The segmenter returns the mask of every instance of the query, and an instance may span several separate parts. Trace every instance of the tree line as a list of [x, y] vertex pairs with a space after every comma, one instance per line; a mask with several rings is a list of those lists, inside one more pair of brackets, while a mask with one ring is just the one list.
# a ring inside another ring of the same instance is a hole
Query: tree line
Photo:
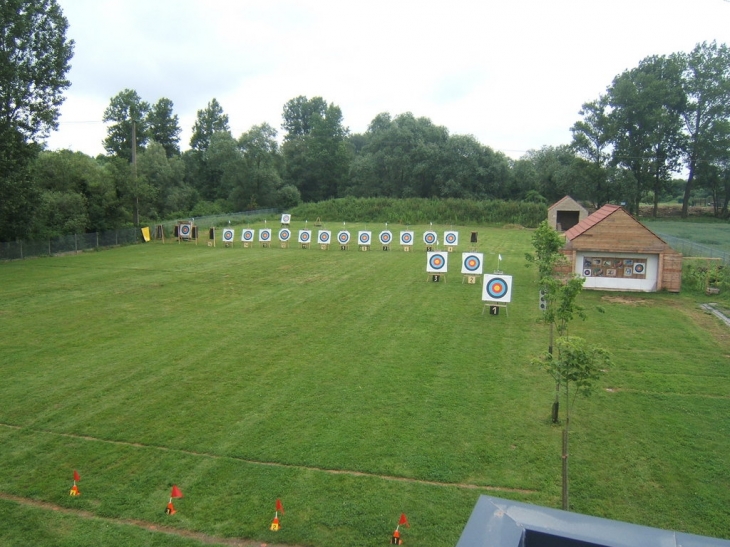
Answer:
[[607, 202], [622, 203], [635, 215], [641, 202], [682, 201], [685, 216], [693, 199], [705, 198], [715, 204], [717, 215], [727, 216], [730, 190], [730, 51], [714, 42], [698, 44], [692, 52], [648, 57], [635, 68], [617, 75], [604, 94], [582, 106], [569, 144], [532, 149], [517, 161], [483, 144], [473, 136], [450, 134], [447, 128], [410, 113], [376, 115], [364, 133], [352, 133], [345, 125], [341, 108], [321, 97], [294, 97], [283, 106], [280, 128], [262, 122], [237, 137], [231, 133], [228, 116], [215, 98], [197, 112], [188, 149], [181, 151], [179, 120], [171, 100], [163, 97], [151, 104], [129, 88], [112, 97], [102, 119], [108, 124], [103, 154], [93, 158], [80, 152], [43, 150], [42, 141], [57, 126], [58, 110], [69, 82], [65, 77], [75, 44], [65, 36], [67, 24], [55, 0], [16, 0], [3, 5], [0, 77], [6, 98], [0, 105], [0, 240], [40, 237], [109, 229], [157, 220], [276, 207], [286, 209], [297, 205], [344, 197], [414, 198], [522, 201], [549, 204], [568, 194], [598, 208]]

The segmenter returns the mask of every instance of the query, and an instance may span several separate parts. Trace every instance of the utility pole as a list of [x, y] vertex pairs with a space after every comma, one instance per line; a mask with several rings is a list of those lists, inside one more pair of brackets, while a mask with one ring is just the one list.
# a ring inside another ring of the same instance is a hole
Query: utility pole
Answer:
[[136, 121], [132, 119], [132, 148], [131, 152], [133, 172], [134, 185], [135, 193], [135, 226], [139, 227], [139, 199], [138, 195], [137, 172], [136, 149]]

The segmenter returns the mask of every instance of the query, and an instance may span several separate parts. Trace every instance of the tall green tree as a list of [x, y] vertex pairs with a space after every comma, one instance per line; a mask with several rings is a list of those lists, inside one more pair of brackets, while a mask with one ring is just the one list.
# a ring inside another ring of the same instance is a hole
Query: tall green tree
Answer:
[[686, 102], [681, 113], [688, 139], [684, 158], [688, 173], [682, 204], [682, 216], [687, 217], [691, 195], [699, 169], [704, 163], [707, 174], [713, 172], [707, 166], [720, 161], [727, 150], [730, 136], [730, 49], [724, 44], [719, 45], [714, 41], [699, 44], [689, 53], [676, 54], [674, 58], [682, 67], [681, 88], [686, 97]]
[[196, 120], [193, 126], [193, 131], [190, 142], [191, 148], [196, 151], [206, 151], [210, 145], [213, 134], [217, 132], [230, 132], [228, 115], [224, 113], [223, 108], [214, 97], [208, 104], [205, 109], [198, 110]]
[[583, 104], [579, 114], [584, 118], [570, 127], [573, 137], [571, 145], [576, 154], [585, 161], [585, 165], [577, 164], [577, 168], [580, 173], [580, 177], [585, 181], [585, 198], [590, 199], [597, 208], [607, 203], [614, 197], [608, 185], [608, 166], [611, 155], [611, 126], [608, 113], [608, 98], [605, 94], [597, 100]]
[[147, 117], [150, 139], [162, 145], [168, 158], [180, 155], [179, 143], [181, 130], [178, 117], [173, 111], [173, 103], [170, 99], [164, 98], [160, 98], [151, 108]]
[[27, 236], [30, 228], [29, 220], [40, 201], [40, 193], [29, 174], [30, 165], [40, 149], [38, 143], [56, 128], [64, 91], [71, 85], [67, 77], [75, 43], [66, 37], [68, 23], [56, 0], [6, 0], [0, 3], [0, 240]]
[[681, 113], [685, 99], [680, 83], [681, 67], [674, 58], [663, 56], [654, 56], [643, 59], [636, 68], [626, 71], [615, 78], [608, 90], [608, 100], [612, 110], [610, 116], [614, 164], [630, 170], [634, 178], [635, 186], [628, 200], [631, 212], [638, 215], [640, 202], [652, 191], [654, 198], [654, 212], [655, 216], [660, 197], [675, 172], [679, 169], [683, 144]]
[[228, 198], [228, 190], [222, 187], [222, 173], [220, 169], [220, 161], [211, 163], [211, 148], [215, 134], [222, 134], [218, 144], [222, 146], [228, 146], [229, 142], [233, 140], [230, 134], [228, 117], [223, 110], [217, 99], [213, 98], [204, 109], [198, 110], [190, 142], [191, 148], [184, 156], [187, 169], [188, 180], [193, 187], [197, 189], [202, 197], [208, 201]]
[[103, 122], [111, 124], [107, 129], [107, 136], [103, 141], [103, 145], [108, 154], [117, 157], [132, 161], [133, 138], [136, 138], [135, 154], [139, 154], [144, 148], [149, 138], [149, 125], [147, 117], [150, 110], [150, 105], [140, 97], [135, 90], [125, 89], [112, 98], [103, 116]]

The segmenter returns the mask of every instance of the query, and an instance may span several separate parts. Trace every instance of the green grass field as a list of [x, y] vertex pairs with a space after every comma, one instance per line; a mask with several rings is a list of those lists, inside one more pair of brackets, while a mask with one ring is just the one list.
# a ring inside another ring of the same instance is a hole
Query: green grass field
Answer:
[[[548, 346], [548, 331], [539, 321], [536, 272], [525, 267], [524, 253], [529, 252], [531, 231], [459, 226], [462, 243], [451, 257], [447, 282], [429, 283], [420, 225], [414, 252], [330, 248], [248, 248], [172, 242], [0, 264], [0, 371], [0, 545], [200, 545], [200, 539], [244, 538], [270, 544], [373, 546], [386, 544], [402, 512], [412, 524], [402, 534], [407, 545], [454, 546], [480, 493], [559, 508], [561, 428], [549, 422], [554, 387], [547, 374], [528, 363]], [[730, 539], [730, 337], [719, 321], [698, 309], [708, 299], [698, 294], [611, 294], [585, 291], [581, 298], [589, 319], [576, 322], [570, 331], [612, 351], [614, 364], [592, 398], [578, 400], [571, 419], [571, 509], [577, 512]], [[493, 270], [501, 253], [501, 269], [514, 276], [509, 315], [482, 315], [481, 286], [462, 283], [460, 256], [471, 230], [478, 230], [487, 272]], [[173, 483], [184, 491], [173, 517], [163, 513]], [[285, 506], [281, 532], [268, 531], [278, 497]], [[79, 470], [81, 497], [69, 497], [74, 468]], [[353, 234], [364, 226], [347, 225]]]

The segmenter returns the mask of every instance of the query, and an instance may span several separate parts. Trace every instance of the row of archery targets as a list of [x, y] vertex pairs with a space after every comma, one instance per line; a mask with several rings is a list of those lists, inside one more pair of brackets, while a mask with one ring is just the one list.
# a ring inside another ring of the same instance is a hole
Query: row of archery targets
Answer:
[[[484, 254], [476, 251], [461, 252], [461, 265], [462, 283], [476, 284], [481, 276], [483, 312], [489, 307], [490, 314], [498, 315], [500, 307], [506, 309], [511, 300], [512, 288], [512, 276], [503, 274], [499, 269], [502, 258], [499, 254], [495, 273], [484, 273]], [[427, 230], [421, 235], [427, 253], [426, 270], [429, 280], [436, 282], [446, 279], [449, 269], [449, 256], [459, 244], [459, 230], [444, 230], [441, 240], [436, 230]], [[314, 230], [305, 228], [297, 231], [296, 242], [306, 249], [313, 243], [326, 250], [332, 245], [339, 245], [341, 250], [348, 250], [352, 242], [353, 235], [348, 229], [343, 229], [334, 234], [332, 230], [319, 229], [315, 235]], [[274, 228], [242, 228], [238, 239], [245, 249], [258, 243], [266, 248], [272, 245], [274, 237]], [[294, 241], [295, 235], [289, 225], [291, 220], [290, 215], [284, 214], [281, 219], [281, 227], [278, 231], [278, 241], [283, 249]], [[176, 237], [181, 240], [197, 239], [197, 227], [192, 223], [180, 222], [176, 228]], [[356, 243], [360, 250], [368, 252], [373, 244], [374, 237], [372, 230], [357, 230], [356, 235]], [[416, 241], [415, 230], [400, 230], [398, 243], [405, 252], [411, 251]], [[378, 232], [377, 241], [385, 251], [390, 250], [395, 236], [391, 230], [386, 229]], [[221, 233], [221, 242], [229, 248], [236, 243], [236, 228], [222, 228]], [[208, 246], [214, 246], [216, 241], [216, 228], [210, 228]], [[470, 243], [477, 244], [477, 232], [471, 232]], [[442, 243], [446, 246], [446, 250], [436, 250]]]

